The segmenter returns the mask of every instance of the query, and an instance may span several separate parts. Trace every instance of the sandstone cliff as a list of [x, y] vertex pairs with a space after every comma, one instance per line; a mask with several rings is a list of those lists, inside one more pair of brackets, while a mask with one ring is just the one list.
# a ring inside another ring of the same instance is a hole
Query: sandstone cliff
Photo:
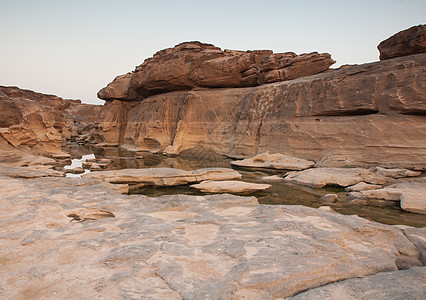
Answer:
[[[311, 160], [322, 161], [322, 165], [332, 164], [335, 159], [357, 164], [376, 164], [426, 167], [426, 130], [426, 111], [424, 70], [426, 61], [425, 53], [321, 72], [314, 67], [321, 54], [297, 55], [286, 53], [275, 55], [264, 51], [254, 52], [238, 52], [228, 56], [212, 45], [205, 46], [192, 43], [185, 43], [172, 48], [161, 51], [146, 61], [132, 73], [125, 75], [127, 87], [144, 99], [117, 97], [105, 103], [100, 116], [101, 134], [108, 145], [118, 145], [130, 149], [176, 154], [197, 146], [205, 146], [218, 153], [234, 157], [246, 157], [267, 151], [288, 154]], [[250, 86], [244, 88], [244, 73], [257, 76]], [[297, 66], [295, 61], [299, 61], [298, 71], [291, 75], [292, 66]], [[247, 62], [252, 62], [256, 66], [252, 72]], [[184, 63], [192, 60], [190, 55], [194, 55], [194, 63]], [[203, 56], [208, 56], [209, 60], [199, 61]], [[181, 73], [173, 71], [182, 65]], [[117, 79], [106, 88], [116, 85]], [[233, 76], [225, 77], [233, 72], [239, 76]], [[163, 61], [169, 57], [169, 65]]]
[[100, 110], [102, 106], [82, 104], [80, 100], [66, 100], [54, 95], [48, 95], [13, 87], [0, 86], [0, 109], [2, 112], [2, 117], [0, 120], [0, 137], [3, 144], [9, 144], [15, 147], [40, 151], [49, 153], [60, 152], [61, 145], [63, 140], [74, 138], [81, 134], [88, 133], [93, 127]]

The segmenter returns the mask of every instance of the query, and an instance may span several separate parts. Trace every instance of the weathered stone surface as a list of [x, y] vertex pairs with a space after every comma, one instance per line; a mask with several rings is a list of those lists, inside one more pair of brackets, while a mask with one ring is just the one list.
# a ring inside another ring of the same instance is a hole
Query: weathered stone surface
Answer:
[[399, 168], [386, 168], [376, 167], [376, 172], [384, 176], [389, 177], [397, 178], [414, 177], [419, 176], [423, 173], [419, 171], [415, 171]]
[[85, 131], [88, 133], [95, 127], [93, 123], [99, 113], [101, 106], [82, 104], [80, 100], [66, 100], [56, 96], [37, 93], [29, 90], [25, 90], [15, 87], [10, 87], [0, 86], [2, 93], [0, 96], [0, 110], [2, 113], [2, 120], [0, 120], [0, 136], [13, 146], [28, 150], [34, 150], [44, 153], [59, 153], [61, 149], [62, 140], [74, 138]]
[[425, 169], [426, 143], [425, 123], [426, 103], [424, 93], [424, 67], [426, 63], [426, 54], [392, 59], [379, 62], [350, 67], [288, 81], [236, 89], [217, 89], [175, 92], [153, 96], [140, 101], [106, 101], [100, 121], [101, 133], [107, 144], [118, 145], [131, 149], [175, 154], [201, 145], [218, 153], [238, 158], [250, 157], [263, 152], [281, 153], [318, 162], [327, 157], [346, 157], [341, 163], [352, 165], [378, 164], [389, 167], [410, 166]]
[[294, 300], [303, 300], [307, 299], [314, 300], [324, 300], [322, 299], [339, 300], [343, 299], [348, 300], [365, 300], [374, 299], [378, 300], [401, 299], [422, 299], [426, 292], [424, 280], [426, 273], [426, 267], [414, 267], [408, 270], [395, 271], [385, 272], [360, 278], [354, 278], [316, 288], [299, 294], [293, 297], [287, 298]]
[[262, 177], [263, 182], [264, 181], [284, 181], [284, 178], [282, 176], [276, 175], [270, 175], [272, 176], [268, 176]]
[[364, 182], [360, 182], [352, 186], [345, 188], [346, 191], [351, 192], [358, 192], [368, 190], [373, 190], [381, 188], [383, 186], [371, 184], [368, 184]]
[[123, 183], [138, 184], [140, 187], [153, 185], [156, 186], [169, 186], [184, 185], [189, 183], [198, 182], [206, 180], [232, 180], [241, 178], [241, 174], [234, 170], [225, 168], [208, 168], [189, 171], [172, 168], [148, 168], [146, 169], [126, 169], [94, 172], [82, 175], [84, 178], [97, 178], [112, 183]]
[[[19, 167], [28, 166], [33, 167], [42, 166], [53, 165], [57, 162], [54, 159], [38, 155], [18, 149], [9, 144], [0, 136], [0, 165], [4, 165], [8, 166]], [[3, 139], [4, 145], [2, 142]]]
[[426, 25], [418, 25], [405, 30], [399, 32], [387, 39], [381, 42], [377, 47], [380, 53], [380, 58], [381, 60], [404, 56], [422, 53], [426, 53]]
[[48, 167], [42, 169], [38, 168], [23, 167], [19, 167], [0, 165], [0, 175], [2, 176], [6, 176], [14, 178], [28, 178], [51, 177], [61, 177], [65, 176], [63, 172], [56, 171], [51, 169]]
[[420, 191], [416, 193], [403, 193], [400, 197], [400, 201], [401, 208], [407, 211], [413, 212], [416, 213], [426, 214], [426, 193], [425, 195], [426, 190], [424, 188], [423, 191]]
[[321, 206], [317, 209], [324, 211], [335, 212], [330, 206]]
[[[257, 205], [255, 197], [239, 197], [230, 195], [192, 196], [179, 195], [150, 198], [139, 195], [129, 196], [110, 191], [99, 185], [93, 185], [93, 179], [66, 178], [13, 179], [0, 176], [0, 234], [2, 246], [0, 250], [0, 296], [5, 299], [34, 298], [103, 298], [202, 299], [236, 299], [244, 297], [254, 299], [285, 298], [312, 288], [338, 281], [419, 265], [419, 252], [414, 244], [404, 235], [402, 230], [393, 226], [382, 225], [354, 216], [346, 216], [301, 206]], [[93, 209], [109, 212], [115, 216], [80, 222], [73, 221], [67, 214], [74, 211], [88, 212]], [[419, 231], [417, 235], [426, 236]]]
[[331, 59], [330, 54], [326, 53], [319, 54], [315, 52], [307, 54], [297, 55], [291, 53], [279, 53], [270, 55], [264, 60], [263, 60], [259, 69], [260, 73], [259, 80], [260, 83], [269, 83], [290, 80], [323, 72], [336, 62]]
[[310, 186], [316, 188], [324, 187], [328, 185], [345, 187], [353, 185], [363, 181], [373, 183], [386, 183], [386, 178], [367, 169], [359, 168], [314, 168], [296, 172], [290, 172], [284, 179], [285, 181], [298, 184]]
[[398, 184], [397, 187], [402, 189], [403, 191], [400, 198], [401, 202], [401, 208], [407, 211], [418, 213], [426, 214], [426, 181], [421, 182], [410, 182]]
[[321, 201], [322, 200], [326, 202], [333, 203], [337, 201], [338, 195], [336, 194], [326, 194], [321, 197]]
[[115, 217], [115, 215], [109, 211], [96, 208], [91, 208], [87, 209], [84, 209], [68, 211], [66, 215], [76, 221], [83, 222], [83, 221], [96, 220], [107, 218], [111, 218]]
[[[101, 122], [101, 126], [102, 130], [101, 133], [103, 141], [106, 145], [118, 146], [124, 143], [124, 135], [125, 133], [128, 115], [127, 112], [138, 102], [132, 101], [124, 101], [115, 100], [111, 101], [108, 101], [103, 107], [99, 114], [99, 119]], [[140, 148], [143, 150], [143, 147]]]
[[274, 54], [269, 50], [240, 51], [228, 50], [223, 51], [214, 45], [197, 42], [184, 42], [172, 48], [165, 49], [155, 53], [153, 57], [146, 59], [142, 65], [138, 66], [134, 72], [116, 77], [112, 83], [98, 93], [98, 97], [105, 100], [121, 99], [126, 100], [135, 100], [157, 94], [174, 91], [189, 90], [201, 87], [213, 88], [240, 87], [254, 86], [265, 83], [289, 80], [322, 72], [328, 69], [335, 62], [328, 53], [319, 54], [315, 52], [307, 54], [297, 55], [291, 52]]
[[272, 154], [266, 152], [250, 158], [245, 159], [231, 162], [232, 165], [247, 167], [260, 168], [271, 168], [275, 169], [296, 170], [303, 170], [314, 166], [315, 164], [314, 162], [278, 153]]
[[191, 73], [195, 71], [204, 61], [225, 56], [224, 52], [219, 48], [209, 44], [205, 44], [198, 42], [186, 42], [178, 45], [173, 48], [164, 49], [154, 54], [154, 56], [145, 60], [143, 64], [137, 67], [131, 81], [131, 87], [135, 89], [137, 93], [145, 97], [156, 94], [180, 90], [189, 90], [197, 86], [190, 77]]
[[210, 193], [251, 193], [267, 189], [272, 186], [268, 184], [262, 184], [254, 183], [239, 181], [217, 181], [207, 180], [197, 184], [191, 185], [190, 187], [197, 189], [203, 192]]
[[419, 228], [409, 227], [411, 226], [396, 225], [396, 227], [400, 228], [408, 239], [416, 246], [419, 251], [420, 255], [421, 261], [425, 266], [426, 264], [426, 227]]
[[97, 97], [104, 100], [112, 100], [116, 99], [125, 100], [142, 100], [144, 97], [137, 94], [135, 90], [130, 86], [131, 76], [132, 78], [133, 73], [126, 74], [117, 76], [114, 80], [105, 87], [98, 92]]
[[225, 50], [224, 55], [225, 56], [205, 61], [189, 75], [196, 85], [203, 87], [216, 88], [231, 87], [258, 86], [259, 74], [259, 65], [261, 61], [271, 55], [272, 55], [272, 51], [265, 50], [261, 51], [233, 51]]
[[376, 199], [395, 202], [400, 202], [401, 208], [407, 211], [418, 213], [426, 214], [426, 181], [423, 177], [416, 181], [405, 182], [388, 186], [381, 188], [369, 190], [361, 190], [358, 192], [350, 192], [348, 195], [350, 199], [371, 200], [369, 199], [376, 200]]
[[403, 192], [403, 190], [399, 188], [387, 187], [379, 189], [362, 191], [360, 192], [363, 198], [368, 199], [379, 199], [393, 201], [399, 201], [400, 197]]
[[80, 174], [85, 172], [83, 168], [81, 167], [74, 167], [76, 168], [69, 169], [65, 169], [65, 170], [67, 173]]

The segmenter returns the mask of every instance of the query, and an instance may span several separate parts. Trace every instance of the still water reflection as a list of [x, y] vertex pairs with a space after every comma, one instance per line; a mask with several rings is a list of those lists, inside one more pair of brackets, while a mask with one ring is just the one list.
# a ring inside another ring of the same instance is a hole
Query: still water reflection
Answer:
[[[338, 193], [339, 201], [332, 204], [332, 208], [339, 213], [347, 215], [357, 215], [364, 218], [386, 224], [400, 224], [418, 227], [426, 227], [426, 219], [423, 215], [406, 212], [397, 207], [378, 207], [369, 205], [365, 206], [353, 205], [346, 198], [346, 194], [343, 189], [334, 187], [317, 189], [295, 185], [283, 182], [267, 182], [273, 186], [267, 190], [253, 194], [261, 204], [269, 204], [302, 205], [317, 208], [324, 205], [321, 196], [330, 193]], [[167, 167], [189, 170], [211, 167], [223, 167], [230, 168], [232, 159], [221, 156], [202, 148], [187, 152], [177, 157], [172, 157], [156, 154], [128, 151], [118, 148], [82, 147], [76, 145], [65, 149], [72, 157], [81, 160], [88, 158], [84, 155], [92, 155], [97, 159], [107, 158], [113, 162], [107, 168], [111, 169]], [[138, 193], [153, 197], [172, 194], [202, 195], [202, 193], [186, 186], [176, 187], [150, 187], [132, 191], [132, 193]], [[243, 176], [242, 181], [264, 183], [263, 177], [271, 175], [282, 175], [286, 172], [271, 170], [253, 170], [242, 168], [236, 168]]]

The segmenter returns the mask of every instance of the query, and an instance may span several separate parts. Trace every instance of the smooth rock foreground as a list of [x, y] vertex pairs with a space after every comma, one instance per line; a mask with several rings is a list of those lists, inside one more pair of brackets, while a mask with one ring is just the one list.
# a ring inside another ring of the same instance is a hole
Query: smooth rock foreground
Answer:
[[425, 285], [418, 282], [418, 278], [426, 278], [426, 267], [416, 267], [408, 270], [393, 272], [385, 272], [363, 278], [355, 278], [313, 289], [290, 298], [293, 300], [322, 300], [326, 299], [339, 300], [343, 299], [348, 300], [354, 299], [359, 300], [380, 299], [384, 300], [395, 299], [424, 299], [426, 290]]
[[[425, 231], [421, 229], [383, 225], [354, 216], [345, 216], [302, 206], [258, 205], [256, 198], [233, 196], [228, 194], [209, 196], [188, 196], [178, 195], [150, 198], [140, 195], [123, 195], [94, 184], [93, 179], [69, 178], [41, 178], [29, 180], [0, 176], [0, 237], [2, 245], [0, 249], [0, 299], [66, 299], [111, 299], [132, 298], [171, 299], [264, 299], [289, 297], [303, 291], [337, 281], [391, 271], [395, 274], [410, 274], [410, 285], [421, 287], [424, 282], [423, 273], [416, 270], [400, 271], [396, 269], [422, 265], [419, 250], [424, 252]], [[383, 276], [380, 283], [393, 282], [394, 277]], [[373, 288], [386, 291], [387, 286], [382, 284]], [[355, 290], [357, 297], [368, 292]]]

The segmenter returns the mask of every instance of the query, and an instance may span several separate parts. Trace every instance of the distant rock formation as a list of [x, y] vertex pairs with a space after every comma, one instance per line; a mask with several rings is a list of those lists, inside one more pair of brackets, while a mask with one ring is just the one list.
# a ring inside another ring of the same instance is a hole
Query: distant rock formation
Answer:
[[398, 57], [406, 56], [415, 54], [426, 53], [426, 25], [418, 25], [402, 31], [397, 33], [389, 38], [385, 40], [378, 45], [378, 49], [380, 52], [380, 59], [383, 60]]
[[2, 114], [0, 121], [0, 143], [7, 144], [17, 147], [30, 150], [36, 150], [46, 153], [51, 153], [60, 152], [63, 140], [75, 138], [80, 135], [85, 134], [89, 136], [90, 131], [93, 127], [100, 110], [102, 106], [94, 105], [82, 104], [80, 100], [66, 100], [54, 95], [48, 95], [13, 87], [0, 86], [0, 110]]
[[98, 97], [105, 100], [119, 99], [124, 100], [139, 100], [153, 95], [175, 91], [191, 90], [198, 88], [230, 88], [256, 86], [261, 84], [289, 80], [326, 71], [334, 62], [328, 53], [319, 54], [315, 52], [307, 54], [297, 55], [293, 52], [279, 53], [274, 54], [271, 50], [237, 51], [233, 50], [222, 50], [214, 45], [197, 42], [184, 42], [172, 48], [159, 51], [151, 58], [146, 59], [144, 63], [136, 68], [134, 72], [118, 76], [106, 87], [99, 91]]
[[[291, 53], [272, 54], [266, 51], [223, 51], [212, 45], [191, 42], [180, 44], [174, 48], [163, 50], [148, 59], [132, 73], [119, 77], [102, 92], [108, 94], [108, 89], [117, 92], [114, 97], [103, 95], [107, 100], [100, 114], [100, 133], [107, 145], [119, 145], [128, 149], [175, 154], [199, 146], [203, 146], [218, 153], [238, 158], [243, 158], [268, 151], [321, 162], [321, 166], [336, 166], [372, 164], [425, 168], [426, 144], [426, 124], [425, 75], [426, 53], [396, 58], [324, 72], [332, 62], [328, 54], [309, 54], [297, 56]], [[124, 95], [139, 95], [134, 97]]]

